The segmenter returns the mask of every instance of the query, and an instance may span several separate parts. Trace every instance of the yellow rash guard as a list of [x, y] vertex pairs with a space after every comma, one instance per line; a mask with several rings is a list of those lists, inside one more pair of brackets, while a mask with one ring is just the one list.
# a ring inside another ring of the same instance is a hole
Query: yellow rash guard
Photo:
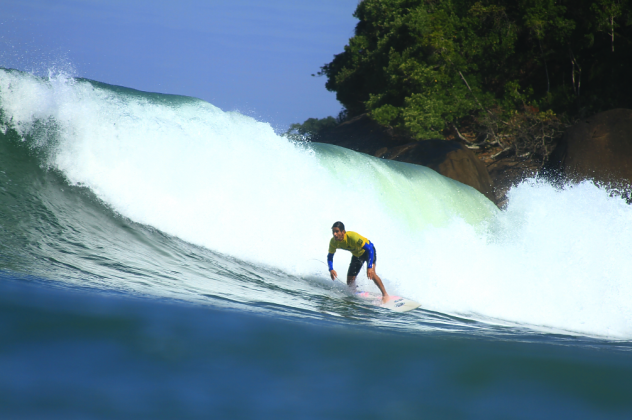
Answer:
[[336, 241], [334, 237], [330, 240], [329, 249], [329, 253], [327, 258], [328, 262], [329, 270], [333, 270], [333, 255], [336, 251], [336, 249], [343, 249], [351, 252], [356, 257], [362, 256], [365, 252], [369, 251], [367, 265], [371, 269], [373, 262], [375, 250], [373, 244], [366, 238], [355, 232], [347, 231], [342, 241]]
[[336, 241], [335, 238], [331, 238], [329, 246], [329, 253], [334, 254], [336, 251], [336, 249], [343, 249], [351, 252], [354, 256], [359, 257], [364, 254], [365, 251], [362, 247], [367, 243], [371, 242], [366, 238], [353, 231], [347, 231], [344, 236], [344, 239], [341, 241]]

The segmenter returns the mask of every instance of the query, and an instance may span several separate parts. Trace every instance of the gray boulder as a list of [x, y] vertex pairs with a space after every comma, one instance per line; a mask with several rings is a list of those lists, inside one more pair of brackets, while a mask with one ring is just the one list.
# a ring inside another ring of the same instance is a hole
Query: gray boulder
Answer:
[[632, 184], [632, 110], [626, 109], [614, 109], [597, 114], [578, 122], [566, 132], [549, 159], [548, 167], [559, 172], [565, 180], [579, 181], [589, 179], [616, 188], [629, 189]]

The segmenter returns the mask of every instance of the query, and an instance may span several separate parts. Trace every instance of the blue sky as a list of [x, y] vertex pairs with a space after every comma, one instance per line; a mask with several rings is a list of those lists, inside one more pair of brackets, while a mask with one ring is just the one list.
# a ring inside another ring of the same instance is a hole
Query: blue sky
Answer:
[[146, 0], [3, 0], [2, 15], [0, 19], [0, 66], [45, 74], [48, 68], [72, 69], [73, 75], [141, 90], [193, 96], [203, 99], [225, 110], [236, 110], [271, 124], [275, 129], [283, 131], [289, 124], [313, 117], [335, 116], [341, 108], [334, 95], [324, 88], [326, 78], [310, 76], [342, 50], [351, 36], [357, 20], [351, 16], [359, 0], [233, 0], [229, 1], [209, 0], [152, 1]]

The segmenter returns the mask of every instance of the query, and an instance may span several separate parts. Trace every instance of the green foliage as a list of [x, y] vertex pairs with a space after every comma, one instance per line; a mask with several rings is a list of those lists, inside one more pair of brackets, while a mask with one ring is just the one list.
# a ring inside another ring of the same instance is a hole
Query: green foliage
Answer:
[[611, 39], [611, 48], [614, 53], [614, 44], [616, 29], [620, 28], [620, 24], [621, 18], [625, 16], [627, 18], [625, 24], [630, 25], [632, 17], [629, 13], [629, 7], [628, 0], [596, 0], [591, 7], [591, 11], [595, 13], [596, 25], [597, 30], [606, 33]]
[[[405, 130], [418, 139], [435, 138], [445, 129], [466, 124], [477, 126], [497, 140], [522, 118], [515, 117], [535, 107], [539, 113], [550, 111], [556, 120], [575, 117], [615, 107], [632, 107], [632, 80], [629, 76], [632, 62], [632, 15], [628, 0], [365, 0], [359, 3], [354, 15], [359, 20], [349, 44], [329, 63], [323, 66], [319, 74], [327, 76], [327, 89], [334, 92], [351, 117], [367, 112], [380, 124]], [[532, 112], [522, 119], [527, 126], [537, 120]]]
[[548, 156], [553, 150], [555, 140], [561, 136], [567, 127], [557, 116], [552, 110], [542, 112], [533, 107], [529, 107], [523, 112], [512, 111], [506, 123], [507, 127], [503, 130], [505, 136], [509, 138], [512, 145], [518, 155], [525, 155]]
[[308, 140], [319, 134], [323, 130], [338, 125], [339, 120], [331, 116], [322, 119], [312, 118], [307, 119], [303, 124], [297, 123], [291, 124], [288, 130], [284, 135], [284, 136], [296, 141]]

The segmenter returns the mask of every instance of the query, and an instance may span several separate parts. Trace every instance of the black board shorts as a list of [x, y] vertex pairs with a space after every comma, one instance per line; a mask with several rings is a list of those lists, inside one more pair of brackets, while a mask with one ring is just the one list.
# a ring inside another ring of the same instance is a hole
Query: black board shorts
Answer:
[[[369, 252], [365, 250], [365, 251], [360, 257], [352, 256], [349, 267], [347, 275], [349, 277], [354, 277], [358, 275], [364, 263], [367, 262], [368, 264]], [[377, 258], [377, 252], [374, 246], [374, 256], [372, 264], [375, 265]]]

